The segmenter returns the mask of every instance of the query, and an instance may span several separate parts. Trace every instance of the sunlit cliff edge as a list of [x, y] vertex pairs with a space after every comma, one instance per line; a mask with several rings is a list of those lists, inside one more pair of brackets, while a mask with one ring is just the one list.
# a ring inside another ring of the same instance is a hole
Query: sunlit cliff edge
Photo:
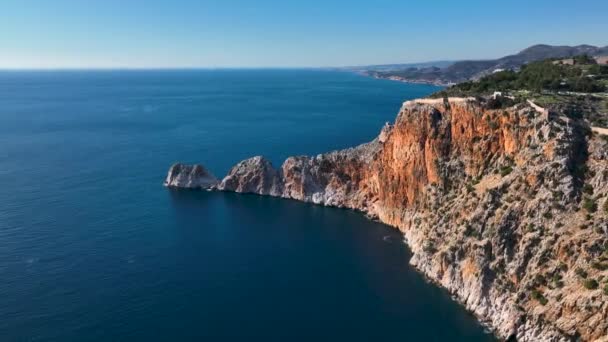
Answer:
[[526, 102], [502, 109], [489, 109], [476, 98], [415, 99], [404, 103], [393, 125], [385, 124], [376, 140], [353, 148], [312, 156], [291, 156], [278, 169], [262, 156], [248, 159], [236, 164], [223, 179], [218, 180], [201, 165], [172, 165], [164, 185], [174, 188], [195, 188], [267, 195], [357, 210], [401, 230], [413, 253], [410, 263], [437, 284], [445, 288], [501, 338], [528, 341], [608, 340], [608, 138], [581, 118], [563, 116]]

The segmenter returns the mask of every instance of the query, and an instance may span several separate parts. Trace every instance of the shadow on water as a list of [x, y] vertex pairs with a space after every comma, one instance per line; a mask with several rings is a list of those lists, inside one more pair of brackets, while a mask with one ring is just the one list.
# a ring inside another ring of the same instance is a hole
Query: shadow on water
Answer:
[[252, 337], [268, 340], [285, 338], [291, 340], [330, 339], [352, 340], [391, 339], [437, 341], [494, 341], [493, 337], [485, 332], [479, 324], [443, 290], [426, 282], [422, 276], [407, 264], [411, 255], [397, 230], [380, 223], [371, 221], [355, 211], [320, 206], [276, 198], [228, 193], [170, 190], [170, 197], [181, 242], [180, 251], [199, 261], [202, 268], [222, 270], [213, 274], [222, 285], [214, 289], [213, 297], [220, 298], [229, 293], [230, 299], [221, 305], [235, 305], [227, 319], [240, 325], [238, 332], [227, 328], [213, 307], [214, 319], [199, 324], [212, 324], [204, 336], [226, 340]]

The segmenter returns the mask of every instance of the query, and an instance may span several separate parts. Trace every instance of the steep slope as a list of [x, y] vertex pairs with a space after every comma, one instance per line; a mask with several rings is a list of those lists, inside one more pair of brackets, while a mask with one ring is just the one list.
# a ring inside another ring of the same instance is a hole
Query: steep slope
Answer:
[[[524, 104], [503, 110], [489, 110], [472, 98], [415, 100], [404, 103], [393, 125], [386, 125], [374, 141], [354, 148], [310, 157], [289, 157], [278, 170], [260, 156], [238, 163], [222, 181], [205, 187], [218, 190], [255, 193], [355, 209], [401, 230], [413, 252], [411, 263], [433, 281], [444, 287], [502, 338], [516, 338], [521, 341], [606, 340], [608, 335], [608, 140], [592, 134], [585, 121], [558, 115]], [[174, 165], [165, 184], [175, 187], [196, 183], [188, 174], [181, 176]], [[179, 165], [179, 170], [192, 170]]]

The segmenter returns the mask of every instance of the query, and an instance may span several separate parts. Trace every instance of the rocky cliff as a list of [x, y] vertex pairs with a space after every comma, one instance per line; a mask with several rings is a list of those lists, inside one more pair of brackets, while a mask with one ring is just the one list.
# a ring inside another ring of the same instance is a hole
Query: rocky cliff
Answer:
[[170, 168], [166, 179], [164, 185], [168, 187], [187, 188], [193, 188], [191, 189], [202, 188], [204, 189], [214, 187], [218, 182], [217, 178], [213, 175], [201, 165], [185, 165], [180, 163], [176, 163]]
[[194, 187], [268, 195], [357, 210], [401, 230], [413, 253], [411, 263], [433, 281], [448, 290], [501, 338], [527, 341], [608, 340], [608, 139], [592, 132], [582, 119], [570, 118], [525, 104], [498, 110], [487, 109], [474, 98], [452, 98], [451, 99], [407, 101], [402, 107], [394, 124], [385, 126], [376, 140], [354, 148], [308, 157], [289, 157], [279, 169], [261, 156], [238, 163], [222, 181], [199, 181], [197, 167], [173, 166], [164, 184], [175, 187]]

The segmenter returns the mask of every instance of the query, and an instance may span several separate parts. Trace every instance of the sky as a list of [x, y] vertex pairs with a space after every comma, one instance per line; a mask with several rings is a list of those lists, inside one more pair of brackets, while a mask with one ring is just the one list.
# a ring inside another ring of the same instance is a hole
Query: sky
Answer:
[[409, 1], [379, 0], [358, 1], [326, 0], [94, 0], [0, 0], [0, 69], [52, 68], [125, 68], [314, 67], [401, 63], [430, 61], [493, 58], [514, 53], [534, 44], [573, 45], [579, 44], [608, 45], [608, 0], [588, 0], [583, 2], [555, 0], [502, 1], [444, 0]]

